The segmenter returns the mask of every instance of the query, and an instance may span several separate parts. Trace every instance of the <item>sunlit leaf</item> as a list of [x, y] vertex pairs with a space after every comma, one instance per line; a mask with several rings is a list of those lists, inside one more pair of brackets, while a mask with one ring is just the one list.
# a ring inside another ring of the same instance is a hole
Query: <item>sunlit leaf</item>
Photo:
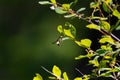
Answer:
[[56, 2], [56, 0], [50, 0], [54, 5]]
[[58, 25], [57, 29], [59, 33], [62, 33], [63, 32], [62, 25]]
[[119, 42], [115, 42], [116, 49], [117, 48], [119, 48], [120, 50], [120, 43]]
[[70, 29], [64, 29], [64, 34], [72, 38], [74, 38], [74, 37], [71, 32]]
[[77, 10], [77, 14], [78, 13], [85, 10], [87, 8], [81, 8]]
[[114, 40], [110, 37], [112, 36], [106, 36], [102, 38], [98, 41], [101, 43], [105, 43], [107, 42], [113, 44], [114, 44]]
[[79, 60], [80, 59], [88, 57], [85, 55], [81, 55], [77, 57], [75, 57], [75, 60]]
[[58, 67], [55, 65], [54, 65], [52, 70], [53, 74], [57, 76], [57, 77], [61, 77], [61, 70], [58, 68], [60, 67]]
[[98, 25], [92, 24], [88, 24], [86, 27], [90, 29], [100, 30], [100, 27]]
[[90, 48], [92, 41], [89, 39], [82, 39], [81, 42], [81, 46], [88, 48]]
[[52, 2], [47, 1], [39, 1], [38, 3], [42, 5], [52, 4], [50, 3]]
[[73, 25], [68, 22], [66, 22], [65, 25], [66, 28], [64, 30], [64, 34], [69, 37], [74, 38], [75, 38], [76, 34], [76, 29]]
[[112, 59], [112, 57], [108, 55], [105, 55], [104, 58], [107, 59]]
[[75, 43], [82, 47], [89, 48], [90, 48], [92, 41], [89, 39], [83, 39], [80, 41], [75, 41]]
[[89, 80], [90, 79], [89, 75], [84, 75], [83, 77], [85, 78], [82, 80]]
[[36, 73], [36, 76], [32, 79], [35, 80], [43, 80], [42, 76], [40, 74]]
[[89, 59], [90, 58], [96, 55], [96, 54], [89, 53], [86, 55]]
[[71, 33], [75, 38], [76, 35], [76, 30], [75, 26], [71, 24], [68, 22], [66, 22], [65, 25], [67, 27], [70, 29]]
[[110, 28], [110, 24], [109, 23], [105, 21], [101, 21], [101, 27], [104, 31], [105, 30], [109, 32], [111, 27]]
[[120, 12], [117, 10], [113, 10], [113, 15], [117, 17], [119, 20], [120, 18]]
[[66, 72], [64, 72], [63, 75], [63, 79], [65, 80], [69, 80]]
[[77, 77], [73, 80], [82, 80], [82, 78], [81, 77]]
[[92, 66], [98, 67], [100, 65], [98, 61], [99, 56], [96, 56], [93, 60], [89, 60], [89, 63], [92, 64], [94, 65]]
[[112, 4], [112, 0], [101, 0], [108, 5]]
[[108, 50], [112, 50], [111, 46], [106, 45], [102, 45], [101, 48], [101, 49]]
[[49, 76], [48, 78], [53, 80], [54, 79], [55, 80], [57, 78], [55, 77]]
[[69, 10], [70, 8], [70, 4], [62, 4], [62, 8], [65, 10]]
[[75, 57], [75, 60], [83, 59], [84, 58], [90, 58], [96, 55], [94, 54], [89, 53], [86, 55], [80, 55], [77, 57]]
[[55, 7], [55, 12], [59, 14], [64, 14], [68, 12], [66, 11], [64, 11], [61, 7], [57, 7], [56, 9]]

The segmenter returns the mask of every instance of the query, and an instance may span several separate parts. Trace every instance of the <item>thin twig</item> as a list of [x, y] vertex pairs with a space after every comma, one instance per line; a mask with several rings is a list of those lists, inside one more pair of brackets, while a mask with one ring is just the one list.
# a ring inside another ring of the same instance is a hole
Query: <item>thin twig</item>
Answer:
[[84, 75], [79, 69], [75, 68], [75, 70], [79, 72], [83, 77]]

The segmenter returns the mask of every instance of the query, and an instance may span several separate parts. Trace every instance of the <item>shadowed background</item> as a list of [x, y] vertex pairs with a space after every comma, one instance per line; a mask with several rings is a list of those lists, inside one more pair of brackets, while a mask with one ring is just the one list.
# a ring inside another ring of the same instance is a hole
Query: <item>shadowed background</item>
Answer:
[[[75, 66], [77, 61], [74, 60], [74, 57], [79, 55], [81, 53], [81, 48], [79, 47], [73, 42], [69, 40], [64, 42], [59, 46], [52, 44], [58, 37], [59, 35], [56, 28], [60, 24], [64, 25], [64, 21], [69, 21], [75, 25], [77, 29], [78, 40], [82, 38], [80, 37], [87, 38], [83, 35], [87, 32], [85, 32], [86, 28], [80, 28], [84, 26], [85, 26], [84, 22], [77, 19], [71, 21], [68, 19], [64, 19], [62, 15], [59, 15], [55, 13], [56, 12], [50, 10], [49, 6], [42, 6], [38, 4], [39, 0], [0, 0], [0, 80], [32, 80], [33, 76], [36, 74], [34, 73], [39, 73], [43, 76], [45, 80], [47, 80], [46, 76], [50, 75], [46, 72], [40, 67], [43, 66], [47, 68], [50, 72], [54, 64], [58, 66], [64, 71], [68, 72], [68, 74], [72, 79], [74, 75], [75, 77]], [[78, 7], [82, 7], [82, 6], [86, 7], [86, 2], [87, 2], [88, 7], [89, 2], [88, 1], [84, 2], [79, 1], [82, 3], [78, 3]], [[88, 13], [87, 11], [84, 13]]]

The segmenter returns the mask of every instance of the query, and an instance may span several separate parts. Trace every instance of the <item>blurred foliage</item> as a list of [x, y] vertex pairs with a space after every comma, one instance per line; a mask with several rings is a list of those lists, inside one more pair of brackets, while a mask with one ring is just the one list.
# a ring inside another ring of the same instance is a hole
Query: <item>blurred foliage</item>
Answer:
[[[64, 22], [69, 19], [63, 19], [63, 16], [54, 14], [47, 6], [40, 6], [38, 2], [40, 1], [38, 0], [0, 0], [0, 49], [0, 80], [31, 80], [36, 72], [43, 72], [42, 76], [47, 75], [49, 75], [41, 69], [40, 70], [40, 66], [44, 66], [48, 68], [53, 68], [51, 67], [55, 64], [60, 66], [67, 71], [69, 71], [69, 75], [72, 77], [77, 74], [70, 74], [74, 72], [74, 66], [70, 66], [75, 63], [74, 58], [77, 54], [81, 52], [81, 49], [74, 44], [75, 43], [70, 41], [72, 40], [64, 41], [64, 44], [62, 44], [59, 47], [53, 44], [52, 44], [58, 36], [58, 34], [56, 30], [56, 26], [59, 24], [64, 24]], [[76, 35], [80, 34], [78, 38], [85, 35], [83, 35], [85, 28], [80, 28], [81, 26], [76, 27], [80, 29]], [[69, 7], [69, 5], [65, 4], [61, 5], [67, 10]], [[75, 24], [73, 25], [77, 25], [76, 21], [79, 22], [78, 20], [75, 20], [71, 22]], [[80, 5], [77, 3], [78, 6], [76, 8], [83, 5], [85, 4]], [[85, 23], [81, 21], [81, 25]], [[90, 1], [86, 2], [84, 3], [90, 3], [88, 2]], [[86, 12], [86, 14], [90, 14], [88, 13]], [[61, 0], [58, 1], [62, 2]], [[47, 80], [47, 79], [48, 78], [44, 79]], [[70, 1], [65, 1], [68, 2]], [[85, 2], [80, 2], [83, 3]]]

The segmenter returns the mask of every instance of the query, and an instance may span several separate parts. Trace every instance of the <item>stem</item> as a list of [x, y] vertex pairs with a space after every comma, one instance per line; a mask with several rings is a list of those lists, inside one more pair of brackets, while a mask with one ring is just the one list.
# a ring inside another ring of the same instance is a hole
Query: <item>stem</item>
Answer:
[[110, 5], [108, 5], [104, 0], [104, 2], [108, 7], [112, 12], [113, 10]]
[[115, 39], [116, 41], [120, 42], [120, 39], [114, 35], [115, 34], [110, 33], [111, 37]]
[[120, 20], [118, 20], [114, 26], [113, 25], [113, 29], [112, 27], [111, 30], [112, 31], [117, 28], [120, 22]]
[[83, 77], [84, 75], [79, 69], [75, 68], [75, 70], [79, 72]]
[[120, 42], [120, 39], [113, 34], [112, 33], [108, 33], [108, 32], [102, 29], [101, 30], [100, 32], [104, 34], [105, 35], [109, 35], [116, 41]]
[[[116, 72], [113, 72], [114, 80], [118, 80], [117, 77], [118, 76], [114, 73]], [[111, 65], [111, 68], [114, 69], [114, 66]]]

